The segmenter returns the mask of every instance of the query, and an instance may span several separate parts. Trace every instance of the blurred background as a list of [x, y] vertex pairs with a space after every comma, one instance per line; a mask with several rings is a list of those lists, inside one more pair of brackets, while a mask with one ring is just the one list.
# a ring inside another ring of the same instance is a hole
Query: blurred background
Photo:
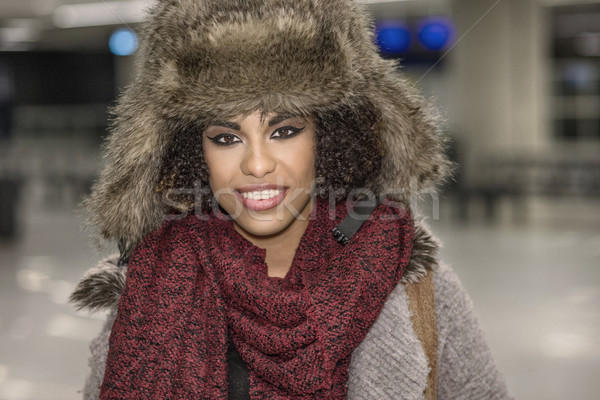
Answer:
[[[600, 182], [600, 1], [566, 0], [409, 0], [405, 1], [365, 1], [375, 20], [378, 43], [384, 56], [402, 60], [403, 72], [438, 106], [448, 119], [447, 132], [452, 139], [449, 155], [461, 165], [454, 179], [440, 192], [426, 194], [420, 208], [444, 243], [443, 259], [455, 269], [471, 295], [497, 361], [517, 399], [596, 399], [600, 390]], [[37, 0], [2, 0], [0, 7], [0, 399], [77, 399], [87, 370], [88, 342], [100, 329], [104, 315], [77, 312], [65, 301], [80, 276], [110, 249], [96, 250], [80, 227], [82, 220], [74, 210], [89, 190], [100, 166], [99, 147], [108, 130], [107, 109], [131, 78], [138, 43], [134, 31], [149, 1]]]

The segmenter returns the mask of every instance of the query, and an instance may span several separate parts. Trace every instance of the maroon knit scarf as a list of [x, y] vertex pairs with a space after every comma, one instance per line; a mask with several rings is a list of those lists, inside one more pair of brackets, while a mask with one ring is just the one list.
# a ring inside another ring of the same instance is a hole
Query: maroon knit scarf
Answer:
[[226, 354], [229, 334], [250, 371], [250, 394], [253, 399], [284, 399], [345, 398], [351, 353], [362, 341], [379, 314], [387, 297], [401, 278], [412, 252], [413, 223], [409, 212], [381, 204], [345, 247], [336, 242], [330, 231], [343, 219], [345, 206], [338, 206], [334, 221], [329, 216], [326, 201], [320, 201], [299, 245], [290, 271], [284, 279], [268, 278], [264, 252], [244, 239], [234, 230], [231, 222], [212, 217], [207, 222], [192, 215], [177, 221], [166, 221], [161, 228], [146, 237], [136, 248], [130, 259], [127, 279], [110, 339], [110, 347], [100, 399], [227, 399], [228, 382]]

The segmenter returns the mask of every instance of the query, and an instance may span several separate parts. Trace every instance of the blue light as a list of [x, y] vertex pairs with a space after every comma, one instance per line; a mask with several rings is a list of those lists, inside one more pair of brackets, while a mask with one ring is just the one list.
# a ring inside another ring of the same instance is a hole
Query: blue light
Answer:
[[449, 20], [441, 18], [431, 18], [424, 21], [421, 26], [418, 33], [419, 40], [426, 49], [435, 51], [439, 51], [450, 46], [449, 45], [454, 37], [454, 29], [452, 24]]
[[135, 33], [129, 29], [125, 28], [119, 28], [112, 33], [109, 40], [109, 47], [111, 52], [116, 55], [121, 56], [127, 56], [133, 54], [137, 50], [138, 46], [138, 39]]
[[409, 49], [411, 42], [411, 35], [408, 29], [400, 23], [389, 23], [382, 25], [378, 28], [377, 37], [377, 44], [382, 51], [386, 53], [403, 53]]

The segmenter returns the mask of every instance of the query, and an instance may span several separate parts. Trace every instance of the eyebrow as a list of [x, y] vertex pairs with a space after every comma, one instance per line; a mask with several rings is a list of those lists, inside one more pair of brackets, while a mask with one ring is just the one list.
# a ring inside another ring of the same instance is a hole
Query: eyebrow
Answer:
[[224, 127], [235, 130], [241, 130], [241, 128], [239, 124], [233, 122], [227, 121], [213, 121], [211, 125], [215, 126], [219, 126]]
[[272, 126], [284, 121], [288, 119], [295, 118], [296, 116], [292, 114], [277, 114], [279, 115], [275, 115], [268, 123], [268, 126]]
[[[288, 119], [295, 118], [297, 115], [289, 114], [278, 114], [269, 120], [268, 125], [270, 127], [274, 125], [278, 124]], [[211, 123], [212, 126], [219, 126], [224, 127], [235, 130], [241, 130], [240, 125], [234, 122], [228, 121], [218, 120]]]

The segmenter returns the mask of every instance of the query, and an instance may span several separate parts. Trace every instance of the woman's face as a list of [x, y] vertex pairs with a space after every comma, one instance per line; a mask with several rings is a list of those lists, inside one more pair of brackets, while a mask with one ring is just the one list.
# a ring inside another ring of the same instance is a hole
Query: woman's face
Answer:
[[312, 208], [311, 190], [315, 176], [315, 164], [316, 144], [314, 122], [309, 119], [287, 115], [268, 114], [263, 115], [258, 111], [250, 115], [216, 123], [208, 127], [203, 135], [203, 144], [205, 159], [208, 166], [210, 186], [220, 205], [233, 219], [235, 228], [245, 236], [274, 236], [297, 224], [307, 220]]

